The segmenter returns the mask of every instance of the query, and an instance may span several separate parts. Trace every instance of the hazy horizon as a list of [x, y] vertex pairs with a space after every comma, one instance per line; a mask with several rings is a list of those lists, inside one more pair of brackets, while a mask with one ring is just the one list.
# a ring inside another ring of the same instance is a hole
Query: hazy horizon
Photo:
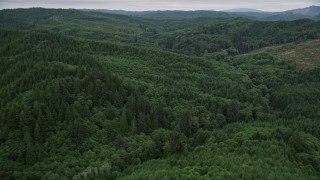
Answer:
[[236, 0], [226, 0], [222, 1], [212, 0], [183, 0], [166, 0], [162, 1], [148, 0], [135, 0], [137, 1], [129, 0], [96, 0], [92, 1], [82, 0], [74, 1], [76, 0], [69, 0], [65, 1], [61, 0], [54, 0], [50, 1], [46, 0], [0, 0], [0, 9], [30, 8], [34, 7], [53, 8], [59, 8], [66, 9], [70, 8], [75, 9], [104, 9], [115, 10], [138, 11], [168, 10], [213, 10], [222, 11], [232, 9], [246, 8], [251, 9], [255, 9], [265, 11], [283, 11], [293, 9], [302, 8], [314, 5], [319, 7], [320, 1], [316, 0], [294, 0], [290, 1], [286, 0], [245, 0], [240, 3]]

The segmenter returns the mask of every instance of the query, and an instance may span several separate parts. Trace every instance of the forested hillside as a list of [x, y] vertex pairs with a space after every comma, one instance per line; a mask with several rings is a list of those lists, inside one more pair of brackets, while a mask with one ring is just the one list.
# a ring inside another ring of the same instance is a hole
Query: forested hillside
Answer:
[[90, 12], [100, 12], [112, 14], [118, 14], [132, 16], [143, 17], [151, 19], [189, 19], [203, 17], [243, 17], [255, 20], [268, 21], [274, 21], [285, 20], [289, 21], [301, 19], [316, 19], [316, 16], [319, 16], [320, 12], [320, 6], [313, 6], [315, 5], [304, 8], [298, 9], [294, 9], [281, 12], [268, 12], [255, 9], [239, 8], [222, 11], [206, 10], [183, 11], [179, 10], [175, 10], [167, 11], [169, 10], [155, 11], [130, 11], [118, 10], [96, 9], [83, 9], [83, 11]]
[[317, 40], [312, 40], [298, 43], [296, 42], [273, 46], [269, 46], [264, 48], [253, 51], [247, 54], [244, 54], [244, 56], [253, 54], [266, 53], [270, 54], [274, 56], [279, 60], [289, 60], [289, 59], [297, 63], [298, 68], [308, 69], [312, 69], [317, 67], [320, 66], [320, 50], [319, 52], [320, 46], [320, 39], [315, 39]]
[[247, 52], [266, 46], [291, 42], [290, 49], [298, 42], [319, 39], [320, 22], [309, 20], [278, 22], [262, 22], [239, 18], [215, 18], [154, 20], [135, 17], [71, 10], [35, 9], [0, 10], [0, 179], [207, 179], [320, 179], [320, 67], [315, 65], [311, 68], [301, 68], [299, 63], [264, 50], [243, 55]]
[[70, 10], [34, 8], [30, 9], [3, 10], [0, 16], [2, 20], [0, 27], [9, 28], [15, 28], [31, 30], [50, 30], [65, 35], [92, 40], [107, 41], [114, 43], [128, 43], [141, 46], [154, 46], [181, 53], [185, 53], [189, 55], [205, 56], [212, 56], [215, 58], [220, 58], [227, 55], [235, 55], [240, 53], [244, 53], [267, 46], [315, 39], [319, 39], [320, 26], [320, 22], [307, 19], [292, 21], [260, 22], [238, 17], [234, 18], [208, 18], [204, 17], [187, 19], [174, 19], [156, 20], [119, 15], [108, 14], [96, 12], [85, 12], [74, 10]]

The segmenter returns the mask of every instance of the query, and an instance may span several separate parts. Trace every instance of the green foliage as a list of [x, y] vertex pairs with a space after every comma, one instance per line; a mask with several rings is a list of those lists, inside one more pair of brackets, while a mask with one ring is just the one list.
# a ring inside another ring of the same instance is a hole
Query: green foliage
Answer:
[[[297, 132], [292, 133], [291, 129], [282, 127], [274, 128], [273, 124], [267, 123], [243, 124], [235, 123], [237, 124], [228, 125], [222, 129], [210, 132], [210, 137], [203, 146], [199, 146], [185, 155], [175, 155], [163, 159], [151, 160], [137, 167], [130, 168], [122, 175], [121, 179], [140, 179], [142, 178], [155, 179], [232, 179], [237, 178], [250, 179], [268, 179], [281, 178], [314, 179], [319, 178], [319, 162], [317, 158], [319, 151], [314, 149], [320, 148], [319, 139], [307, 134]], [[276, 134], [282, 134], [280, 137]], [[221, 136], [226, 137], [221, 139]], [[290, 158], [286, 157], [287, 154]]]
[[265, 22], [253, 21], [241, 18], [236, 18], [234, 19], [226, 19], [225, 21], [213, 23], [209, 21], [200, 25], [199, 26], [172, 32], [170, 36], [162, 38], [165, 40], [160, 41], [161, 46], [166, 48], [181, 51], [190, 54], [194, 54], [200, 56], [204, 55], [209, 58], [216, 58], [220, 59], [227, 55], [234, 55], [247, 52], [267, 46], [291, 42], [304, 41], [310, 39], [319, 39], [319, 30], [320, 22], [304, 19], [305, 20], [269, 22]]
[[[291, 61], [280, 61], [266, 53], [244, 56], [232, 56], [267, 45], [318, 38], [319, 22], [304, 20], [289, 22], [259, 22], [242, 19], [221, 18], [209, 25], [203, 26], [212, 18], [181, 20], [150, 20], [134, 17], [81, 12], [76, 10], [52, 10], [34, 8], [0, 11], [1, 24], [0, 39], [0, 176], [4, 179], [140, 179], [144, 178], [157, 179], [318, 179], [320, 175], [319, 90], [319, 68], [301, 72]], [[204, 57], [194, 57], [203, 53]]]

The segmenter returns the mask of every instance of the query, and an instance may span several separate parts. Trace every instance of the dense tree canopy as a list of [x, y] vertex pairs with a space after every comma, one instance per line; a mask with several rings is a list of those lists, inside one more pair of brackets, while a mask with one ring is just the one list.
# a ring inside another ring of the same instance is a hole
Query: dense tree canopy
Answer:
[[[237, 55], [265, 46], [319, 38], [319, 22], [308, 20], [285, 22], [261, 22], [238, 18], [210, 18], [195, 20], [153, 20], [126, 16], [84, 12], [73, 10], [20, 9], [0, 11], [0, 176], [5, 179], [164, 179], [319, 179], [320, 173], [320, 68], [302, 70], [291, 60], [282, 61], [267, 53], [260, 53], [252, 55]], [[186, 28], [186, 24], [194, 25]]]

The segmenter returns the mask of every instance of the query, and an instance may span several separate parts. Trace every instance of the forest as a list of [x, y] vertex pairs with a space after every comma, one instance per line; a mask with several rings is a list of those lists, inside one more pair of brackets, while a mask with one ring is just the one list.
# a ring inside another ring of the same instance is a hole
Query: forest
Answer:
[[[208, 17], [160, 19], [66, 9], [31, 8], [27, 9], [0, 10], [0, 179], [212, 179], [320, 179], [320, 60], [320, 21], [305, 19], [290, 21], [260, 21], [239, 17]], [[287, 50], [300, 49], [307, 43], [312, 43], [304, 61], [288, 56]], [[271, 48], [273, 52], [262, 49]]]

